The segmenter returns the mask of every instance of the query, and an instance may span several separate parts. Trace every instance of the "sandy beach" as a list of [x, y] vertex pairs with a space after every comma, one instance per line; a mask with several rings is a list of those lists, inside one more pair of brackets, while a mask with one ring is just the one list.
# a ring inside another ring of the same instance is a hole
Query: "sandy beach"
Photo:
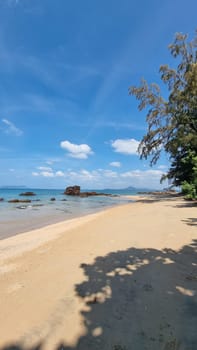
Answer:
[[162, 198], [140, 198], [136, 202], [112, 208], [93, 214], [52, 225], [5, 239], [0, 242], [0, 350], [94, 350], [98, 349], [107, 350], [197, 350], [197, 253], [197, 230], [196, 205], [192, 202], [187, 202], [178, 197]]

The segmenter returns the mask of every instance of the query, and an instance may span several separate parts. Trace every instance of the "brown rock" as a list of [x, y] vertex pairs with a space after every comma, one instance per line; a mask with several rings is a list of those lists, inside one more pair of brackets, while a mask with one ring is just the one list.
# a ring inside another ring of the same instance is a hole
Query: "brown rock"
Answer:
[[9, 203], [29, 203], [32, 201], [28, 199], [24, 200], [14, 199], [12, 199], [7, 202]]
[[65, 195], [78, 196], [80, 195], [80, 186], [74, 185], [76, 186], [71, 186], [67, 187], [65, 191], [64, 192]]
[[79, 197], [83, 198], [91, 196], [111, 196], [110, 194], [102, 193], [98, 193], [94, 191], [88, 192], [89, 191], [85, 192], [80, 192], [80, 186], [69, 186], [69, 188], [68, 186], [64, 192], [64, 194], [74, 196], [81, 196]]
[[84, 198], [85, 197], [94, 196], [99, 195], [95, 192], [82, 192], [81, 194], [80, 192], [80, 197]]
[[92, 191], [93, 192], [82, 192], [80, 193], [80, 197], [83, 198], [91, 196], [113, 196], [110, 194], [104, 193], [100, 193]]
[[33, 196], [37, 195], [33, 192], [27, 191], [29, 192], [25, 192], [18, 194], [21, 196]]

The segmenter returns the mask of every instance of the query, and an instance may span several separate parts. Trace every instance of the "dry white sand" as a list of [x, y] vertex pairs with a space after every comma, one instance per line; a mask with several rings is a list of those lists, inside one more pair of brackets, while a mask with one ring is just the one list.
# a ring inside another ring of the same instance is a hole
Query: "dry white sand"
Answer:
[[52, 225], [0, 241], [0, 349], [33, 350], [93, 350], [97, 349], [108, 350], [193, 350], [197, 349], [197, 272], [197, 258], [196, 254], [197, 242], [197, 232], [196, 205], [173, 197], [167, 200], [149, 199], [106, 210], [100, 213]]

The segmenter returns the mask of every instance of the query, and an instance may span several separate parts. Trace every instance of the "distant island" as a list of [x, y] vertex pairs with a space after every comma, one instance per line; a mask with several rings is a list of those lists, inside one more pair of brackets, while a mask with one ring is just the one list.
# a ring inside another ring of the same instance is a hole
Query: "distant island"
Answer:
[[0, 186], [0, 189], [23, 189], [27, 188], [27, 187], [23, 185], [19, 186], [12, 186], [8, 185], [10, 186]]
[[[117, 188], [107, 188], [101, 189], [97, 190], [99, 189], [92, 189], [87, 191], [93, 191], [109, 193], [116, 191], [114, 192], [121, 192], [119, 193], [126, 192], [147, 192], [158, 191], [158, 189], [143, 188], [139, 188], [132, 186], [128, 186], [130, 187], [115, 189]], [[84, 191], [86, 191], [85, 189]], [[161, 189], [160, 191], [162, 191]]]

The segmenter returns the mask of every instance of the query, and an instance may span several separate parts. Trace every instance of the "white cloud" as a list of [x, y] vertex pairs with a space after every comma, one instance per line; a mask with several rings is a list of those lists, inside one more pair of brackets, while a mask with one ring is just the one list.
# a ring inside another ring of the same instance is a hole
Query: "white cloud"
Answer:
[[78, 145], [77, 144], [73, 144], [70, 142], [66, 140], [60, 143], [61, 148], [66, 149], [64, 150], [68, 151], [68, 155], [73, 158], [82, 159], [87, 159], [89, 155], [93, 154], [93, 152], [90, 147], [86, 144], [82, 144]]
[[126, 185], [127, 182], [129, 186], [129, 182], [130, 184], [135, 187], [148, 188], [157, 188], [165, 186], [165, 184], [161, 185], [160, 184], [160, 180], [163, 173], [161, 170], [155, 170], [151, 169], [147, 170], [143, 170], [135, 169], [137, 170], [132, 170], [127, 172], [121, 173], [120, 176], [123, 180]]
[[86, 169], [76, 170], [68, 169], [67, 171], [57, 170], [48, 171], [32, 172], [32, 176], [52, 179], [54, 182], [58, 180], [63, 182], [66, 181], [66, 184], [71, 185], [77, 184], [81, 186], [82, 189], [93, 189], [116, 188], [125, 188], [129, 186], [133, 186], [137, 188], [149, 188], [156, 189], [166, 187], [165, 182], [160, 186], [160, 179], [164, 171], [157, 169], [150, 169], [144, 170], [136, 169], [124, 172], [114, 171], [109, 169], [105, 169], [99, 168], [100, 169], [90, 170]]
[[104, 170], [103, 172], [103, 176], [109, 178], [116, 178], [117, 177], [117, 173], [111, 170]]
[[52, 172], [53, 171], [51, 167], [39, 166], [41, 167], [38, 167], [36, 168], [42, 171], [47, 171]]
[[56, 171], [55, 176], [60, 177], [64, 177], [66, 175], [61, 171]]
[[159, 168], [157, 169], [162, 169], [160, 170], [164, 169], [167, 169], [168, 168], [167, 165], [161, 165], [157, 167]]
[[149, 176], [160, 178], [162, 176], [163, 172], [159, 170], [148, 170], [142, 171], [144, 170], [140, 170], [136, 169], [138, 170], [132, 170], [121, 174], [121, 177], [126, 178], [144, 178], [148, 176]]
[[8, 134], [15, 134], [17, 136], [21, 136], [23, 133], [23, 131], [18, 128], [13, 124], [15, 123], [13, 123], [7, 119], [2, 119], [2, 121], [6, 127], [4, 128], [4, 132]]
[[52, 172], [46, 171], [42, 171], [41, 173], [40, 171], [40, 175], [42, 175], [44, 177], [54, 177], [54, 173]]
[[116, 140], [111, 142], [112, 147], [113, 147], [115, 152], [124, 154], [129, 155], [135, 155], [137, 154], [137, 150], [139, 145], [139, 141], [138, 141], [134, 139], [118, 139]]
[[64, 172], [60, 170], [56, 171], [52, 171], [54, 170], [48, 167], [39, 167], [37, 168], [42, 171], [38, 172], [32, 172], [32, 176], [38, 176], [51, 178], [60, 177], [64, 177], [65, 175], [65, 173]]
[[153, 189], [165, 187], [166, 184], [160, 185], [160, 179], [163, 173], [162, 171], [150, 169], [146, 170], [142, 170], [136, 169], [125, 172], [119, 173], [111, 170], [105, 169], [98, 169], [90, 171], [84, 169], [77, 171], [67, 171], [65, 174], [66, 179], [71, 183], [75, 183], [79, 184], [83, 188], [96, 188], [100, 189], [107, 188], [125, 188], [129, 186], [133, 186], [137, 188], [153, 188]]
[[109, 165], [113, 167], [118, 167], [116, 168], [121, 167], [121, 163], [116, 161], [112, 162], [109, 164]]
[[83, 169], [82, 170], [76, 171], [68, 171], [65, 175], [68, 180], [73, 183], [77, 183], [84, 188], [96, 188], [101, 179], [101, 176], [98, 170], [93, 170], [91, 171]]

